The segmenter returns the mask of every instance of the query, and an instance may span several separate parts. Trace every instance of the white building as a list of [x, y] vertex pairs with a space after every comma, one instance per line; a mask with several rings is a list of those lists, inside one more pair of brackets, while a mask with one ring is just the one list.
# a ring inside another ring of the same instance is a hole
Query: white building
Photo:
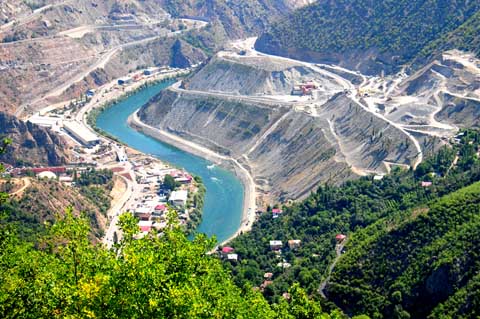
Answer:
[[273, 250], [277, 250], [282, 248], [283, 246], [283, 245], [282, 241], [278, 240], [272, 240], [268, 243], [270, 244], [270, 248]]
[[238, 254], [228, 254], [227, 256], [227, 260], [234, 261], [238, 261]]
[[64, 121], [63, 126], [64, 124], [64, 129], [76, 139], [84, 145], [88, 147], [94, 146], [100, 142], [100, 138], [86, 127], [75, 121]]
[[52, 128], [52, 129], [60, 127], [62, 124], [62, 119], [58, 117], [49, 117], [37, 115], [35, 115], [28, 119], [28, 122], [30, 122], [39, 126], [45, 127], [48, 128]]
[[184, 190], [180, 190], [178, 191], [173, 191], [170, 196], [169, 201], [172, 205], [177, 206], [185, 206], [187, 201], [188, 195], [188, 191]]
[[114, 149], [116, 153], [117, 157], [117, 161], [120, 162], [126, 162], [128, 161], [128, 157], [123, 146], [120, 146], [114, 145]]
[[45, 171], [40, 173], [36, 176], [40, 179], [45, 179], [43, 178], [50, 179], [56, 179], [57, 177], [58, 176], [54, 173], [49, 171]]

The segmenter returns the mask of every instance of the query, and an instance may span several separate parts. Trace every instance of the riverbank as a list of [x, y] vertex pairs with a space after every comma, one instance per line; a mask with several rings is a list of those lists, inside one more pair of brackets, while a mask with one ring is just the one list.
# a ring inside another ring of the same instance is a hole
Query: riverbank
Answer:
[[131, 127], [142, 133], [160, 141], [174, 146], [188, 153], [201, 157], [218, 165], [220, 165], [234, 172], [244, 186], [244, 190], [242, 216], [241, 224], [238, 230], [228, 238], [218, 245], [223, 245], [236, 237], [241, 233], [250, 231], [255, 220], [256, 204], [256, 185], [253, 178], [248, 170], [239, 163], [236, 159], [219, 154], [207, 148], [167, 132], [160, 130], [145, 123], [139, 119], [138, 110], [128, 117], [128, 122]]

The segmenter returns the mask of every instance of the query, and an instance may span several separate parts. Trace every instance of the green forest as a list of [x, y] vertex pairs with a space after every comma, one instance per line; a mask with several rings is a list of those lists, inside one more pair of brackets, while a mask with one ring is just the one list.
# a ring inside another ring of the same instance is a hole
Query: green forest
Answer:
[[288, 18], [274, 24], [269, 31], [260, 37], [256, 47], [267, 52], [293, 55], [311, 52], [329, 55], [368, 52], [378, 56], [379, 63], [399, 66], [419, 58], [430, 57], [441, 50], [455, 48], [472, 50], [478, 53], [478, 41], [480, 33], [478, 26], [480, 5], [479, 1], [454, 1], [442, 0], [388, 1], [368, 0], [352, 1], [344, 0], [334, 1], [320, 0], [314, 4], [296, 11]]
[[[0, 240], [0, 313], [3, 318], [246, 318], [345, 318], [353, 316], [360, 318], [476, 318], [479, 314], [479, 252], [480, 163], [478, 157], [480, 134], [477, 130], [465, 130], [459, 136], [459, 143], [442, 148], [414, 170], [397, 169], [380, 180], [364, 177], [338, 186], [322, 185], [305, 200], [282, 208], [275, 219], [271, 208], [254, 226], [252, 232], [242, 235], [229, 244], [239, 256], [238, 262], [223, 261], [211, 252], [216, 240], [199, 234], [191, 241], [178, 224], [173, 211], [169, 219], [170, 226], [159, 236], [154, 233], [140, 240], [133, 239], [138, 231], [136, 220], [129, 214], [122, 215], [121, 226], [125, 235], [111, 251], [92, 240], [91, 217], [86, 214], [78, 215], [70, 209], [36, 228], [33, 223], [10, 223], [10, 217], [15, 210], [4, 193], [1, 197]], [[79, 184], [110, 182], [109, 171], [88, 171], [76, 177]], [[269, 245], [270, 240], [282, 240], [281, 250], [272, 250]], [[348, 237], [341, 247], [336, 240], [336, 234], [344, 234]], [[291, 248], [286, 244], [292, 239], [301, 241], [299, 246]], [[329, 276], [329, 267], [335, 259], [336, 265]], [[25, 236], [26, 228], [36, 236]], [[321, 297], [321, 292], [327, 296], [328, 302]], [[340, 258], [335, 257], [340, 247]], [[265, 273], [270, 274], [266, 284]], [[325, 289], [318, 291], [323, 282]]]
[[[475, 318], [474, 313], [462, 302], [474, 298], [466, 287], [474, 287], [479, 264], [475, 256], [466, 255], [480, 249], [479, 242], [469, 241], [468, 234], [478, 229], [476, 215], [480, 210], [480, 184], [473, 184], [480, 180], [480, 164], [477, 154], [480, 138], [478, 131], [469, 130], [463, 133], [459, 144], [452, 147], [446, 146], [419, 166], [416, 170], [395, 170], [380, 181], [367, 176], [340, 186], [322, 185], [304, 201], [285, 207], [280, 217], [274, 219], [271, 211], [263, 214], [250, 233], [239, 237], [229, 244], [239, 256], [239, 263], [224, 262], [231, 271], [238, 286], [250, 285], [260, 287], [265, 284], [265, 274], [272, 273], [271, 282], [263, 289], [263, 293], [270, 302], [277, 302], [293, 283], [299, 283], [309, 294], [318, 295], [321, 282], [328, 276], [328, 268], [335, 258], [336, 234], [347, 234], [347, 244], [324, 291], [327, 296], [350, 315], [366, 314], [376, 318], [425, 318], [429, 315], [436, 319], [439, 309], [447, 309], [452, 313], [463, 307], [467, 307], [465, 318]], [[442, 279], [442, 274], [453, 280], [445, 283], [449, 288], [431, 288], [442, 290], [442, 294], [418, 298], [427, 281], [429, 286]], [[438, 274], [434, 272], [448, 264], [461, 274], [462, 278], [450, 278], [449, 268]], [[280, 252], [272, 250], [269, 245], [270, 240], [281, 240], [283, 245]], [[292, 249], [286, 244], [290, 240], [301, 240], [301, 246]], [[418, 270], [427, 263], [429, 267]], [[329, 303], [322, 301], [329, 308]]]

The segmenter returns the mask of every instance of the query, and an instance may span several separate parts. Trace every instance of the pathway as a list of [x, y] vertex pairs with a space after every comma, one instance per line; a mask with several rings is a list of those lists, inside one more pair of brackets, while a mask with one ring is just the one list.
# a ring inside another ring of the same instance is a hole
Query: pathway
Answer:
[[347, 241], [347, 239], [346, 239], [341, 242], [341, 243], [336, 245], [335, 252], [336, 252], [336, 256], [332, 263], [329, 265], [328, 270], [328, 274], [324, 281], [322, 281], [319, 288], [319, 292], [322, 297], [326, 299], [327, 299], [325, 292], [326, 285], [327, 285], [331, 277], [331, 275], [336, 265], [342, 254], [343, 249]]

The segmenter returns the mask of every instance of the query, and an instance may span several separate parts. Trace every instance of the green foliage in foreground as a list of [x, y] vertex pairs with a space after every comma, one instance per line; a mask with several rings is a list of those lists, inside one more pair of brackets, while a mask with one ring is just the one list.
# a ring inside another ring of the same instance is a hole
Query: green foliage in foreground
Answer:
[[89, 227], [86, 219], [74, 217], [70, 211], [49, 228], [48, 235], [33, 245], [18, 239], [13, 228], [7, 224], [0, 224], [0, 317], [5, 318], [297, 318], [344, 318], [340, 313], [323, 314], [320, 307], [309, 299], [304, 291], [297, 286], [292, 287], [290, 302], [284, 301], [271, 307], [261, 295], [249, 288], [242, 290], [234, 285], [228, 274], [217, 259], [206, 254], [214, 244], [214, 239], [208, 239], [202, 234], [190, 242], [179, 227], [172, 223], [162, 236], [152, 235], [140, 240], [132, 239], [138, 230], [135, 219], [129, 214], [122, 215], [120, 223], [125, 235], [116, 249], [110, 251], [88, 241]]

